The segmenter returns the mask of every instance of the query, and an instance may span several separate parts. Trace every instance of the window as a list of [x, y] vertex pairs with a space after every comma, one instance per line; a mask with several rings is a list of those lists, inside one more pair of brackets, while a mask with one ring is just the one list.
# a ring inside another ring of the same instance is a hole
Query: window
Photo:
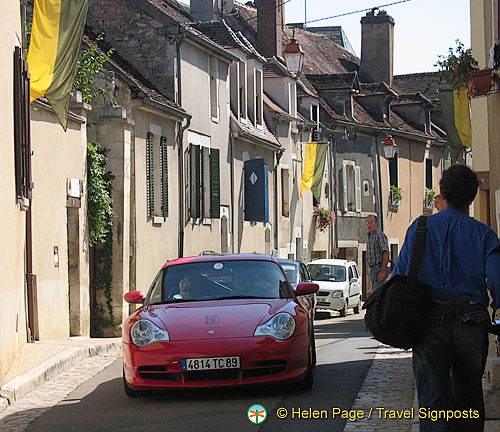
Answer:
[[263, 110], [262, 103], [263, 105], [262, 92], [262, 72], [259, 70], [255, 70], [255, 126], [262, 126], [263, 122]]
[[22, 59], [22, 52], [20, 47], [15, 47], [14, 56], [14, 135], [15, 157], [15, 175], [16, 193], [19, 200], [24, 207], [24, 198], [31, 199], [31, 153], [30, 130], [30, 96], [28, 66], [25, 60]]
[[289, 83], [289, 96], [290, 100], [289, 105], [289, 112], [290, 116], [295, 117], [296, 117], [297, 113], [296, 112], [296, 104], [297, 100], [296, 93], [296, 87], [295, 83]]
[[349, 266], [348, 271], [348, 276], [350, 282], [354, 277], [353, 268], [353, 266]]
[[285, 217], [289, 217], [289, 169], [281, 168], [281, 189], [282, 195], [281, 199], [282, 205], [282, 210], [281, 214]]
[[396, 152], [394, 156], [389, 162], [389, 178], [390, 186], [394, 186], [398, 187], [398, 153]]
[[185, 197], [186, 205], [186, 215], [191, 218], [196, 219], [220, 218], [220, 172], [219, 149], [210, 149], [207, 147], [191, 144], [185, 155], [185, 171], [186, 193]]
[[217, 58], [213, 56], [209, 56], [209, 68], [210, 90], [210, 110], [211, 118], [215, 120], [219, 118], [219, 111], [218, 88], [218, 62]]
[[146, 178], [147, 216], [152, 217], [158, 216], [161, 217], [168, 217], [168, 166], [167, 143], [167, 138], [148, 131], [146, 142]]
[[430, 158], [426, 158], [425, 163], [425, 187], [429, 189], [433, 189], [433, 160]]
[[239, 119], [247, 119], [247, 103], [246, 80], [246, 70], [244, 61], [238, 64], [239, 68], [238, 74], [239, 72]]
[[344, 209], [345, 212], [361, 212], [361, 178], [360, 167], [355, 165], [354, 161], [343, 161], [343, 187]]

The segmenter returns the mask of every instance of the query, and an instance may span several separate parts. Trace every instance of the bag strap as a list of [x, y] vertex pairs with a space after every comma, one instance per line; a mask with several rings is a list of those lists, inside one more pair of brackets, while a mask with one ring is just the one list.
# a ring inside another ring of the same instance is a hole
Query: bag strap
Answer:
[[418, 220], [416, 231], [416, 235], [410, 265], [410, 269], [408, 275], [409, 276], [417, 279], [420, 265], [423, 254], [425, 243], [426, 238], [427, 224], [428, 216], [420, 216]]

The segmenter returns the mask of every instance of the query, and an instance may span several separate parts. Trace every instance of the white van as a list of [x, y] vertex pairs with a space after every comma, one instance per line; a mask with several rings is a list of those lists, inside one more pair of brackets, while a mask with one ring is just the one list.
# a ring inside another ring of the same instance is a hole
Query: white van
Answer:
[[355, 314], [360, 313], [361, 303], [361, 278], [356, 263], [350, 260], [330, 259], [318, 259], [306, 264], [313, 282], [319, 284], [319, 289], [316, 294], [317, 301], [315, 310], [334, 310], [339, 311], [341, 317], [345, 317], [349, 308], [352, 308]]

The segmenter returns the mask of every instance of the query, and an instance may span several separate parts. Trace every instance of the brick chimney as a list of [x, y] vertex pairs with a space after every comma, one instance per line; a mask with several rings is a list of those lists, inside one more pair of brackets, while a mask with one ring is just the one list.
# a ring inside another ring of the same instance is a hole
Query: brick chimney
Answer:
[[282, 2], [282, 0], [256, 0], [257, 12], [257, 40], [258, 50], [264, 57], [269, 58], [276, 56], [283, 57], [282, 36], [282, 31], [284, 20]]
[[392, 87], [393, 81], [394, 34], [394, 19], [382, 10], [377, 13], [377, 8], [374, 8], [361, 19], [362, 35], [361, 52], [360, 75], [362, 80], [370, 80], [374, 82], [384, 81]]
[[204, 22], [220, 19], [219, 6], [221, 0], [190, 0], [190, 13], [194, 20]]

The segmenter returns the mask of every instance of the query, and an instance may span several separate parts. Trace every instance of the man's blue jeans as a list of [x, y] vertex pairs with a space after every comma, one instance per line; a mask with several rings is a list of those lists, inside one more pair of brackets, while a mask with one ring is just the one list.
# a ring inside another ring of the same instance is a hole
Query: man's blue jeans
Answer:
[[378, 281], [378, 275], [381, 271], [382, 263], [370, 267], [370, 276], [372, 287], [372, 293], [382, 285], [387, 277], [389, 272], [389, 268], [386, 268], [385, 276], [383, 281]]
[[[488, 332], [489, 316], [485, 306], [459, 300], [435, 300], [432, 304], [430, 318], [426, 325], [423, 338], [420, 344], [413, 349], [413, 367], [418, 392], [420, 431], [482, 431], [484, 426], [484, 408], [482, 388], [482, 377], [485, 367], [488, 348]], [[438, 416], [446, 416], [447, 411], [449, 420]]]

